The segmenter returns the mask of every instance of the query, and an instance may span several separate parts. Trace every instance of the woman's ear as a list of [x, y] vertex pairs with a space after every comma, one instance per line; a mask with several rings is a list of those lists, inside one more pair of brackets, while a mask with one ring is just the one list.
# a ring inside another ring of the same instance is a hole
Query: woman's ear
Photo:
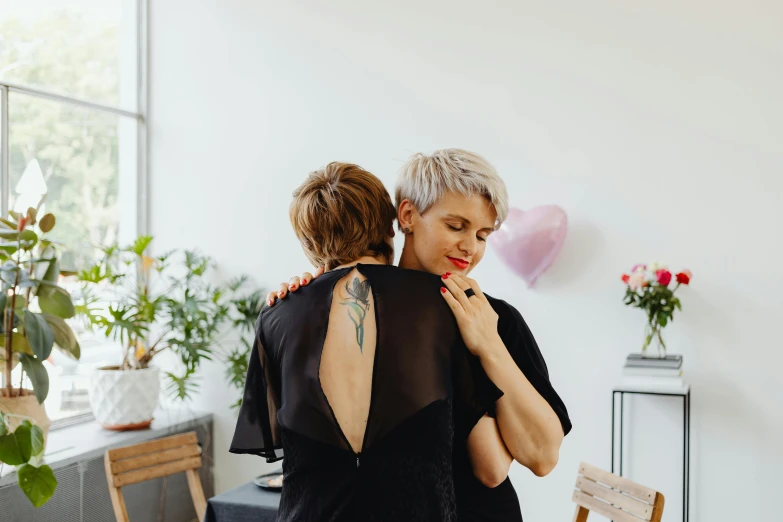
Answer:
[[405, 198], [400, 204], [398, 208], [398, 212], [397, 216], [400, 227], [406, 234], [412, 232], [412, 227], [413, 217], [416, 211], [411, 201]]

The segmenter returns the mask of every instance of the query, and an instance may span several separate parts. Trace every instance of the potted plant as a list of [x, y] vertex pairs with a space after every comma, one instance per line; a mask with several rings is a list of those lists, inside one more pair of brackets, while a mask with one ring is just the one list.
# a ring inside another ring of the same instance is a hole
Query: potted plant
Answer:
[[[30, 207], [24, 216], [11, 211], [9, 219], [0, 219], [0, 278], [3, 290], [0, 294], [0, 307], [3, 311], [2, 332], [0, 339], [0, 361], [2, 365], [5, 385], [0, 391], [0, 411], [15, 415], [11, 418], [32, 418], [45, 436], [50, 423], [43, 405], [49, 391], [49, 377], [43, 364], [55, 346], [73, 359], [79, 359], [80, 347], [72, 330], [65, 320], [74, 316], [75, 310], [70, 294], [57, 284], [61, 272], [59, 264], [59, 244], [47, 238], [47, 234], [54, 228], [56, 220], [53, 214], [47, 214], [37, 221], [37, 210]], [[13, 381], [13, 369], [21, 364], [18, 386]], [[25, 380], [30, 382], [31, 390], [24, 387]]]
[[[648, 265], [638, 264], [633, 267], [630, 274], [623, 274], [621, 278], [626, 286], [626, 290], [624, 299], [625, 305], [639, 308], [644, 310], [647, 316], [647, 321], [642, 349], [642, 353], [647, 356], [658, 357], [665, 356], [666, 346], [662, 336], [662, 332], [669, 322], [673, 321], [675, 310], [681, 310], [681, 304], [680, 299], [674, 295], [681, 285], [688, 285], [693, 275], [688, 269], [674, 274], [664, 265], [655, 262]], [[653, 340], [658, 347], [658, 354], [648, 355], [647, 349]], [[672, 282], [677, 283], [672, 287]]]
[[82, 284], [82, 300], [77, 309], [90, 325], [123, 344], [123, 355], [118, 365], [99, 369], [93, 373], [90, 392], [90, 403], [97, 420], [104, 428], [116, 430], [141, 429], [150, 426], [160, 390], [160, 370], [151, 363], [161, 353], [175, 353], [181, 365], [181, 372], [166, 372], [168, 390], [177, 398], [184, 400], [197, 388], [193, 377], [203, 360], [211, 359], [214, 343], [220, 327], [230, 313], [221, 289], [206, 282], [206, 275], [211, 265], [210, 259], [190, 250], [175, 250], [156, 257], [146, 255], [153, 237], [140, 235], [131, 246], [121, 248], [115, 245], [104, 249], [102, 259], [81, 272], [78, 277]]

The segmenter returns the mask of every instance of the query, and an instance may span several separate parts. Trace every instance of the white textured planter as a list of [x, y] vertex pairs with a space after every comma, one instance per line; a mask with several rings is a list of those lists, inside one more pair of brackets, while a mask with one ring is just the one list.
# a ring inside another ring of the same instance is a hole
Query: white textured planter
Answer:
[[96, 419], [104, 428], [112, 430], [122, 430], [143, 429], [149, 427], [152, 420], [152, 414], [158, 402], [160, 387], [160, 373], [158, 368], [149, 368], [141, 370], [121, 370], [106, 368], [102, 368], [94, 371], [91, 377], [90, 396], [90, 404]]

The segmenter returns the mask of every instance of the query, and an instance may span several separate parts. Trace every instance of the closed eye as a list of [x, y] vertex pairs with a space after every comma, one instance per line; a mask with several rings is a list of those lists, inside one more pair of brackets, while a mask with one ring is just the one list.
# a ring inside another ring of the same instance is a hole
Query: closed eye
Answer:
[[[465, 229], [463, 228], [459, 228], [449, 224], [447, 224], [447, 226], [450, 230], [455, 231], [462, 231]], [[482, 242], [486, 242], [488, 238], [477, 235], [477, 239]]]

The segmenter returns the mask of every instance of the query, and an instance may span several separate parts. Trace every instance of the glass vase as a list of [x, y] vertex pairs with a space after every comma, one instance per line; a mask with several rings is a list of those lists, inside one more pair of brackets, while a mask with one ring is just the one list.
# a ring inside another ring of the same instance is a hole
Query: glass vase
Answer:
[[656, 323], [654, 324], [648, 323], [645, 328], [644, 339], [642, 350], [642, 356], [649, 358], [664, 358], [666, 355], [666, 346], [662, 336], [663, 327]]

